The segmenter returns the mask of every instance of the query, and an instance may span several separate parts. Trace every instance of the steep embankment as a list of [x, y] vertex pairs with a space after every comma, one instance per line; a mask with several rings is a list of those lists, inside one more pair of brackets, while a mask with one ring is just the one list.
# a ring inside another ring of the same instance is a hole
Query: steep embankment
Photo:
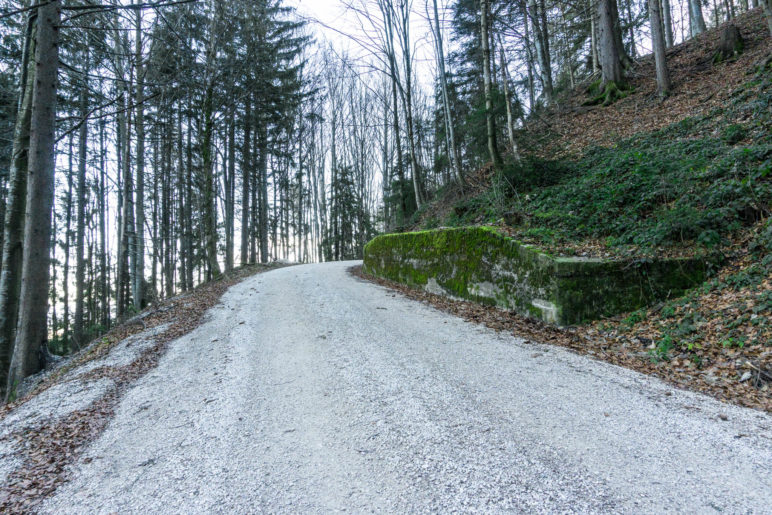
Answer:
[[[596, 147], [612, 149], [625, 146], [625, 140], [635, 136], [650, 134], [688, 119], [708, 118], [708, 122], [684, 137], [719, 136], [723, 128], [734, 123], [740, 123], [746, 127], [754, 122], [752, 113], [744, 109], [726, 109], [737, 103], [738, 96], [748, 96], [747, 86], [754, 86], [759, 65], [767, 61], [772, 53], [772, 42], [761, 9], [756, 9], [733, 20], [745, 40], [745, 51], [735, 60], [714, 64], [713, 59], [724, 25], [706, 32], [666, 51], [673, 82], [672, 94], [664, 101], [660, 101], [656, 93], [653, 57], [649, 55], [637, 60], [628, 80], [633, 89], [628, 96], [607, 107], [583, 105], [591, 98], [587, 91], [593, 79], [578, 85], [576, 89], [561, 94], [557, 102], [546, 112], [535, 115], [517, 137], [523, 154], [537, 159], [538, 167], [534, 172], [538, 177], [551, 170], [544, 170], [544, 163], [577, 160]], [[412, 227], [421, 228], [445, 221], [453, 216], [457, 202], [472, 199], [491, 189], [494, 177], [492, 167], [487, 165], [477, 170], [468, 170], [466, 176], [467, 184], [464, 188], [448, 187], [420, 213]], [[758, 108], [770, 108], [769, 94], [758, 98]], [[746, 134], [732, 134], [732, 144], [747, 142]], [[482, 218], [485, 214], [482, 210], [475, 215]], [[465, 221], [479, 221], [470, 216]]]
[[662, 102], [656, 97], [652, 57], [640, 59], [631, 76], [632, 93], [610, 106], [586, 106], [588, 83], [564, 96], [520, 133], [522, 163], [511, 160], [498, 173], [488, 166], [469, 174], [466, 188], [449, 187], [417, 215], [415, 228], [491, 225], [518, 240], [538, 246], [554, 255], [636, 259], [722, 253], [727, 264], [702, 286], [652, 307], [578, 328], [583, 342], [609, 359], [662, 376], [682, 386], [712, 393], [715, 397], [772, 410], [772, 227], [769, 218], [772, 200], [772, 42], [759, 9], [734, 20], [745, 40], [745, 52], [734, 61], [713, 63], [722, 27], [667, 51], [674, 82], [673, 95]]

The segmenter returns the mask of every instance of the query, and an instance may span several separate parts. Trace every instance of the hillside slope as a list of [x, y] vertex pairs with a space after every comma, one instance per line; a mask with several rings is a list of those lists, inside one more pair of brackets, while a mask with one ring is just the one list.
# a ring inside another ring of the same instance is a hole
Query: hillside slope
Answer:
[[577, 329], [583, 343], [619, 357], [612, 360], [668, 378], [677, 384], [711, 393], [717, 397], [768, 410], [772, 409], [772, 231], [769, 218], [772, 200], [772, 42], [759, 9], [734, 20], [745, 40], [745, 52], [732, 62], [712, 62], [722, 26], [667, 51], [674, 83], [673, 95], [661, 102], [656, 96], [652, 56], [638, 60], [631, 78], [632, 94], [608, 107], [583, 105], [590, 99], [587, 83], [559, 99], [558, 104], [519, 133], [523, 162], [510, 161], [498, 172], [489, 165], [469, 174], [466, 187], [448, 187], [416, 217], [414, 228], [492, 224], [517, 239], [540, 246], [552, 254], [633, 258], [722, 253], [727, 264], [708, 282], [682, 296], [643, 310]]

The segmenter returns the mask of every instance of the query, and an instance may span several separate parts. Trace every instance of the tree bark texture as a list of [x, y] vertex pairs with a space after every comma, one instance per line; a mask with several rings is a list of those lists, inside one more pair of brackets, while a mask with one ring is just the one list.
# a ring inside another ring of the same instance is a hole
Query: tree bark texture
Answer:
[[60, 1], [54, 0], [38, 8], [37, 36], [35, 56], [36, 72], [31, 114], [27, 201], [19, 317], [20, 322], [8, 379], [8, 392], [12, 395], [20, 381], [40, 370], [41, 363], [40, 356], [41, 346], [48, 343], [48, 293], [50, 273], [50, 254], [52, 215], [54, 196], [54, 164], [57, 81], [59, 51]]

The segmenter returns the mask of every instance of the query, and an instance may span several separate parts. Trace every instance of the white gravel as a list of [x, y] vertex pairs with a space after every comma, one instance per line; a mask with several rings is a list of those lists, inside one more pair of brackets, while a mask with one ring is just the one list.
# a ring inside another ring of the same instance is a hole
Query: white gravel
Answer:
[[25, 429], [36, 429], [47, 423], [55, 422], [76, 411], [86, 409], [94, 402], [102, 397], [114, 384], [113, 380], [105, 378], [93, 381], [70, 380], [60, 383], [42, 392], [4, 417], [0, 422], [0, 483], [4, 482], [10, 473], [17, 469], [23, 462], [17, 454], [23, 444], [23, 439], [14, 438], [13, 433]]
[[286, 268], [259, 275], [232, 288], [200, 328], [173, 343], [159, 365], [128, 392], [109, 427], [73, 469], [73, 479], [45, 504], [45, 511], [59, 513], [206, 513], [371, 511], [382, 512], [514, 511], [519, 512], [769, 512], [772, 505], [772, 417], [761, 412], [725, 405], [707, 397], [676, 390], [656, 380], [553, 347], [531, 344], [463, 321], [347, 275], [351, 262]]
[[167, 323], [145, 330], [116, 343], [105, 356], [87, 363], [69, 372], [67, 376], [82, 376], [94, 370], [104, 367], [122, 368], [130, 365], [141, 356], [143, 352], [152, 347], [157, 343], [155, 338], [161, 334], [169, 328], [171, 324]]
[[[23, 438], [13, 436], [21, 430], [35, 430], [47, 424], [55, 423], [76, 411], [84, 410], [100, 399], [115, 386], [115, 382], [108, 378], [99, 378], [91, 379], [84, 377], [88, 372], [101, 367], [121, 367], [129, 365], [146, 349], [155, 344], [155, 337], [169, 327], [167, 323], [141, 332], [118, 343], [105, 356], [65, 372], [59, 383], [39, 393], [0, 419], [0, 483], [4, 482], [10, 474], [22, 465], [23, 461], [19, 454], [24, 443]], [[54, 371], [48, 370], [33, 379], [33, 383], [39, 383], [41, 379]], [[63, 366], [68, 363], [63, 361], [59, 366]]]

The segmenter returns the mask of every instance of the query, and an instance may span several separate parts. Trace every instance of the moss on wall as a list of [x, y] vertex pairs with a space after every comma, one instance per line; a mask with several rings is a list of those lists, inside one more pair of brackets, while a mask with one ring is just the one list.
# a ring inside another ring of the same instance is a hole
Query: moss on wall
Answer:
[[504, 236], [490, 227], [465, 227], [379, 236], [365, 246], [363, 268], [366, 273], [456, 298], [471, 300], [499, 307], [561, 325], [570, 325], [639, 308], [655, 300], [678, 294], [705, 279], [710, 267], [709, 260], [699, 258], [634, 261], [618, 261], [572, 258], [554, 258], [536, 249]]

